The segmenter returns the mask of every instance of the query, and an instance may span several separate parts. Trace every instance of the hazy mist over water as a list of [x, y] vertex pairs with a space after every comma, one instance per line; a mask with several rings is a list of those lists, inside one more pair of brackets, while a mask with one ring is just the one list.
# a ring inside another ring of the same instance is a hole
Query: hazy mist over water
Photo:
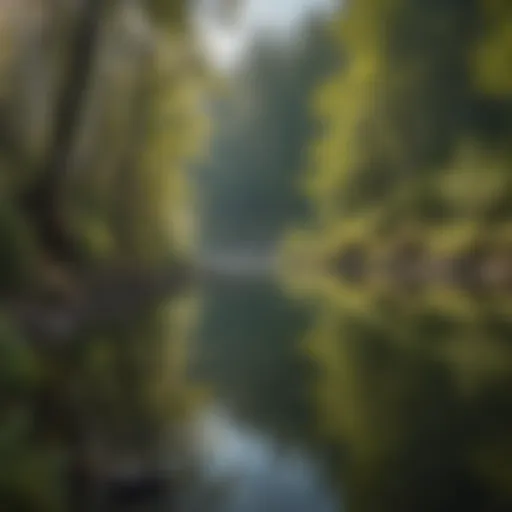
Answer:
[[512, 4], [506, 0], [86, 0], [0, 0], [0, 512], [454, 512], [509, 512], [512, 508]]

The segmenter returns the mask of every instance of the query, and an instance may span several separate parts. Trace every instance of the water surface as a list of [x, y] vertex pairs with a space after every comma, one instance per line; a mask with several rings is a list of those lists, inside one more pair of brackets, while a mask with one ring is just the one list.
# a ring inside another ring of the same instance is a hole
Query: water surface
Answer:
[[304, 300], [290, 297], [276, 281], [254, 278], [219, 280], [204, 289], [202, 310], [192, 353], [192, 377], [210, 386], [216, 401], [200, 412], [195, 425], [197, 458], [200, 462], [202, 489], [191, 492], [186, 510], [209, 510], [223, 512], [282, 511], [314, 512], [345, 510], [350, 512], [399, 511], [503, 511], [512, 509], [512, 324], [505, 300], [471, 296], [455, 291], [421, 295], [377, 291], [368, 286], [349, 287], [340, 282], [325, 293]]

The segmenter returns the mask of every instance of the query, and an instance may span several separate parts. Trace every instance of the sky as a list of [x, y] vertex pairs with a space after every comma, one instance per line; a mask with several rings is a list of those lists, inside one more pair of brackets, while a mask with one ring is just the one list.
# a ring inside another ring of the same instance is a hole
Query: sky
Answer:
[[327, 9], [334, 4], [336, 0], [245, 0], [245, 6], [235, 24], [228, 26], [221, 26], [209, 17], [202, 15], [201, 10], [195, 20], [203, 51], [214, 64], [222, 68], [228, 68], [241, 59], [254, 36], [263, 29], [278, 33], [288, 33], [292, 29], [312, 11], [317, 10]]

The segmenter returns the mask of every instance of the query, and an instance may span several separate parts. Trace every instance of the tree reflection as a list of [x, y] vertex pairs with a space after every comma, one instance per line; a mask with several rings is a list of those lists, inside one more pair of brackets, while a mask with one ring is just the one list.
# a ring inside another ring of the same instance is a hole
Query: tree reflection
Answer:
[[[319, 367], [315, 389], [320, 431], [325, 438], [334, 442], [343, 454], [343, 462], [336, 470], [346, 489], [348, 506], [350, 511], [395, 510], [506, 510], [512, 503], [509, 454], [510, 446], [509, 432], [512, 425], [512, 357], [509, 341], [512, 326], [509, 320], [484, 303], [477, 303], [478, 311], [463, 315], [428, 306], [417, 299], [383, 296], [367, 291], [366, 309], [356, 309], [328, 294], [305, 343], [305, 349]], [[343, 284], [339, 284], [339, 293], [343, 294]]]

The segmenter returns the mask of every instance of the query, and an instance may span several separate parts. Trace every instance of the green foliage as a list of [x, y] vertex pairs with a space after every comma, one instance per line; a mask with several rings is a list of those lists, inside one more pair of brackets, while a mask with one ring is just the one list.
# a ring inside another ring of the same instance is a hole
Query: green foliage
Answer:
[[[304, 354], [317, 364], [314, 398], [318, 415], [318, 433], [342, 452], [341, 462], [337, 467], [343, 486], [346, 506], [355, 511], [385, 510], [450, 510], [463, 503], [467, 509], [476, 511], [494, 504], [510, 505], [510, 468], [506, 460], [509, 444], [508, 434], [512, 420], [510, 413], [510, 380], [512, 356], [508, 342], [511, 330], [510, 321], [485, 302], [473, 303], [473, 308], [455, 308], [453, 303], [465, 299], [451, 295], [451, 308], [430, 305], [410, 296], [382, 295], [367, 287], [359, 291], [359, 302], [348, 299], [346, 286], [338, 286], [338, 291], [325, 289], [319, 300], [320, 306], [304, 343]], [[452, 491], [459, 487], [465, 489], [463, 495]]]
[[1, 395], [3, 400], [7, 399], [10, 394], [15, 394], [24, 391], [30, 390], [37, 382], [39, 374], [37, 360], [35, 353], [27, 344], [27, 340], [23, 339], [8, 319], [3, 316], [0, 319], [0, 377]]
[[[67, 184], [67, 194], [64, 204], [79, 246], [88, 260], [115, 260], [143, 261], [152, 264], [166, 260], [177, 248], [177, 237], [183, 233], [175, 225], [184, 210], [189, 194], [187, 182], [179, 171], [199, 149], [206, 123], [199, 109], [203, 83], [190, 70], [189, 46], [185, 38], [174, 31], [164, 32], [150, 24], [144, 11], [135, 10], [131, 15], [139, 18], [142, 34], [131, 34], [129, 25], [122, 22], [122, 7], [120, 13], [113, 12], [110, 31], [105, 35], [104, 50], [98, 57], [86, 106], [87, 114], [79, 139], [74, 172]], [[132, 39], [133, 52], [128, 54], [121, 42], [126, 38]], [[81, 168], [84, 161], [89, 164], [86, 172]]]
[[[301, 296], [320, 301], [319, 312], [303, 349], [317, 363], [318, 375], [315, 392], [320, 433], [343, 453], [343, 485], [349, 511], [486, 510], [511, 507], [510, 466], [506, 461], [509, 452], [511, 371], [509, 304], [510, 281], [511, 155], [510, 50], [511, 4], [506, 1], [347, 0], [331, 30], [336, 51], [343, 56], [343, 66], [323, 82], [311, 96], [311, 109], [323, 131], [310, 145], [307, 170], [302, 181], [314, 218], [310, 229], [296, 230], [284, 244], [282, 264], [291, 287]], [[360, 265], [365, 266], [359, 283], [350, 283]], [[337, 271], [332, 262], [345, 264], [345, 273]]]
[[40, 510], [47, 512], [56, 512], [64, 509], [65, 498], [64, 489], [60, 484], [64, 471], [64, 459], [56, 448], [49, 446], [45, 447], [34, 441], [31, 431], [33, 418], [23, 410], [19, 410], [2, 417], [0, 433], [0, 451], [2, 459], [2, 467], [0, 473], [0, 494], [2, 498], [2, 506], [10, 509], [24, 511]]
[[[9, 510], [53, 512], [69, 510], [67, 463], [80, 455], [76, 437], [96, 437], [104, 460], [109, 465], [130, 451], [152, 464], [164, 455], [160, 450], [172, 422], [185, 413], [191, 400], [184, 384], [185, 355], [182, 345], [187, 328], [175, 313], [175, 302], [162, 303], [157, 311], [131, 312], [122, 325], [89, 326], [58, 347], [45, 337], [21, 335], [38, 314], [30, 306], [62, 308], [66, 315], [84, 306], [87, 276], [127, 269], [170, 272], [190, 248], [190, 241], [181, 240], [191, 226], [182, 227], [189, 193], [183, 171], [200, 147], [205, 125], [200, 108], [203, 79], [197, 75], [183, 16], [184, 3], [179, 1], [125, 2], [114, 0], [87, 27], [87, 35], [94, 34], [92, 24], [99, 28], [92, 46], [92, 65], [77, 92], [66, 89], [78, 67], [69, 62], [74, 41], [94, 1], [71, 7], [44, 2], [33, 15], [31, 2], [20, 2], [14, 7], [0, 7], [0, 31], [5, 38], [0, 59], [0, 314], [0, 509]], [[68, 126], [72, 140], [54, 148], [55, 130], [65, 95], [77, 98], [75, 126]], [[31, 211], [26, 197], [40, 182], [54, 200], [50, 206]], [[61, 226], [66, 232], [73, 260], [51, 244], [51, 236]], [[42, 232], [40, 220], [50, 216], [44, 208], [55, 208], [51, 233]], [[56, 178], [44, 162], [65, 162]], [[20, 325], [15, 325], [18, 309], [27, 311]], [[80, 55], [85, 64], [88, 55]]]
[[148, 9], [153, 18], [159, 23], [177, 26], [183, 22], [185, 6], [183, 2], [179, 0], [149, 0], [147, 3]]
[[0, 199], [0, 237], [2, 248], [0, 255], [0, 289], [2, 293], [27, 285], [34, 277], [33, 272], [35, 261], [35, 245], [30, 228], [16, 210], [16, 206], [10, 197], [4, 197]]
[[375, 221], [366, 224], [366, 239], [387, 243], [410, 222], [424, 235], [426, 245], [429, 232], [448, 222], [455, 227], [471, 221], [478, 230], [510, 217], [511, 121], [508, 68], [504, 63], [510, 47], [507, 37], [511, 13], [507, 2], [447, 2], [354, 0], [347, 3], [333, 29], [335, 44], [345, 60], [343, 68], [325, 81], [313, 95], [312, 108], [323, 128], [321, 136], [311, 144], [309, 169], [303, 182], [320, 227], [317, 245], [337, 229], [339, 243], [332, 242], [333, 251], [343, 251], [345, 235], [353, 226], [370, 217]]
[[474, 78], [473, 82], [483, 93], [499, 98], [507, 97], [510, 99], [512, 92], [512, 75], [508, 64], [512, 56], [512, 12], [510, 4], [506, 1], [499, 0], [490, 2], [480, 1], [479, 3], [482, 26], [481, 31], [471, 55], [472, 70]]
[[62, 510], [64, 489], [58, 484], [63, 475], [64, 462], [57, 446], [41, 444], [35, 427], [34, 400], [36, 391], [41, 382], [42, 373], [36, 353], [27, 343], [10, 323], [8, 318], [2, 317], [0, 323], [0, 461], [0, 494], [3, 508], [27, 511], [38, 510], [52, 512]]

